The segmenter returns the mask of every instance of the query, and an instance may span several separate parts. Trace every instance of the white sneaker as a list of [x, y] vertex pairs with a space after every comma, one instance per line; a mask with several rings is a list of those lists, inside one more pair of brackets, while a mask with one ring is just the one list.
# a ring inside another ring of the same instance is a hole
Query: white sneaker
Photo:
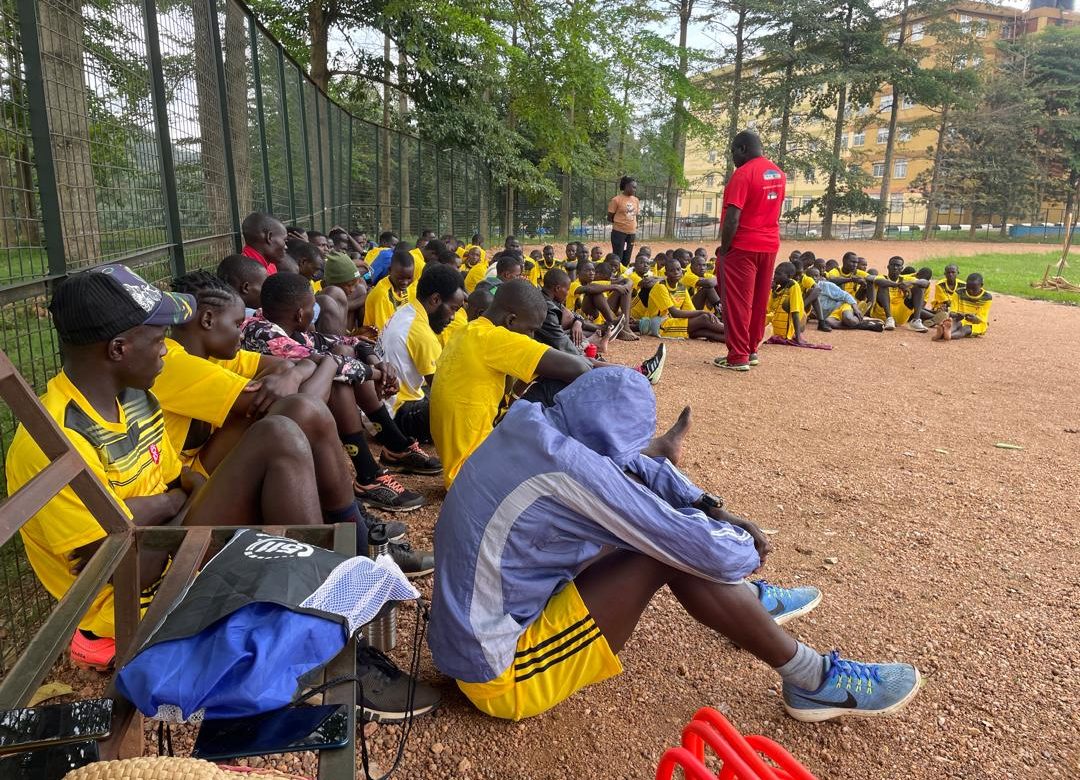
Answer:
[[895, 326], [895, 321], [893, 317], [888, 317], [885, 321], [884, 326], [884, 330], [889, 331], [895, 330], [896, 324]]
[[928, 331], [928, 329], [925, 325], [921, 319], [916, 318], [911, 320], [909, 324], [910, 329], [917, 332], [924, 333]]

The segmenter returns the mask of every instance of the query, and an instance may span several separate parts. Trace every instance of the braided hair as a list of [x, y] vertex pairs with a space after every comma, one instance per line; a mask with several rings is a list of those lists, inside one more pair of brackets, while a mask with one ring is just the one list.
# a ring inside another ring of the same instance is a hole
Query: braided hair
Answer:
[[229, 284], [217, 276], [205, 270], [195, 270], [174, 279], [171, 286], [174, 292], [189, 294], [196, 298], [197, 308], [201, 309], [207, 308], [220, 311], [235, 301], [240, 300], [239, 296]]

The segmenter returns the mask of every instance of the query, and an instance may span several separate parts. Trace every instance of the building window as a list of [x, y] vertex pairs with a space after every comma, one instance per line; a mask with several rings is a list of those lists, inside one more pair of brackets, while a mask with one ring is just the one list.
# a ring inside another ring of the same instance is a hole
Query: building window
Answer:
[[904, 195], [900, 193], [890, 195], [889, 202], [889, 211], [892, 213], [902, 212], [904, 205]]
[[885, 170], [885, 166], [883, 162], [879, 163], [874, 163], [872, 167], [872, 173], [875, 178], [883, 178]]
[[788, 177], [788, 182], [793, 184], [797, 182], [799, 177], [798, 170], [793, 170]]
[[910, 33], [909, 40], [915, 42], [922, 40], [924, 36], [924, 22], [917, 22], [912, 25]]
[[849, 147], [849, 136], [845, 133], [841, 139], [841, 147], [845, 149]]
[[717, 159], [717, 150], [709, 150], [707, 154], [707, 159], [710, 164], [715, 163]]
[[865, 132], [861, 131], [852, 135], [852, 146], [862, 146], [865, 142]]
[[886, 38], [887, 43], [891, 45], [898, 45], [900, 38], [900, 33], [899, 29], [892, 29], [887, 33]]
[[705, 178], [704, 183], [706, 187], [714, 187], [714, 174], [708, 174]]
[[958, 21], [960, 25], [961, 30], [966, 33], [971, 31], [972, 16], [966, 14], [958, 14]]
[[986, 37], [988, 35], [989, 27], [989, 23], [985, 20], [979, 20], [973, 23], [973, 29], [977, 37], [982, 38]]
[[876, 135], [876, 144], [888, 144], [889, 134], [888, 128], [878, 128]]
[[879, 101], [879, 109], [882, 110], [891, 109], [893, 102], [893, 95], [882, 95]]
[[893, 177], [899, 179], [907, 177], [908, 164], [908, 160], [904, 159], [898, 159], [894, 161]]
[[705, 197], [703, 205], [703, 210], [707, 215], [713, 211], [713, 198], [709, 197]]
[[912, 133], [910, 129], [905, 127], [900, 127], [902, 128], [898, 128], [898, 136], [897, 140], [901, 142], [905, 142], [910, 141], [912, 137]]
[[784, 197], [783, 206], [783, 212], [787, 212], [791, 210], [793, 204], [793, 200], [791, 196]]
[[801, 199], [801, 207], [809, 207], [812, 202], [813, 198], [810, 196], [803, 196]]
[[910, 109], [914, 108], [916, 104], [913, 98], [909, 96], [904, 96], [902, 100], [902, 109]]

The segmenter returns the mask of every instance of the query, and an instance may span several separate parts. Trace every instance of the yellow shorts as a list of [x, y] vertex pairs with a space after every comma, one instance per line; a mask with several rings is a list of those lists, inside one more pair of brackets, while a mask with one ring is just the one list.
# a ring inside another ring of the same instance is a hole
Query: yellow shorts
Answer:
[[609, 646], [581, 599], [573, 582], [550, 598], [541, 614], [519, 638], [513, 663], [499, 677], [484, 683], [469, 683], [458, 681], [459, 688], [479, 710], [491, 716], [515, 721], [545, 712], [584, 687], [613, 677], [622, 671], [622, 664]]
[[[897, 325], [902, 325], [908, 322], [915, 312], [903, 302], [891, 301], [891, 307], [892, 315], [894, 320]], [[875, 304], [871, 312], [871, 316], [881, 319], [885, 319], [885, 314], [884, 309], [880, 306]]]
[[851, 304], [845, 303], [839, 306], [828, 315], [827, 319], [834, 319], [841, 322], [843, 321], [843, 314], [847, 312], [852, 312], [853, 308]]

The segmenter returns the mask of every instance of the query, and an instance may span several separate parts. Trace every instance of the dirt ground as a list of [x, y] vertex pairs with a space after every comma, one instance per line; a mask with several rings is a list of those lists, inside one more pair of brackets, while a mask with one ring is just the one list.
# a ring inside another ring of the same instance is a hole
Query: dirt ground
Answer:
[[[986, 338], [942, 344], [903, 328], [891, 333], [810, 331], [810, 340], [834, 345], [832, 352], [767, 345], [760, 365], [747, 375], [718, 371], [709, 362], [721, 349], [702, 342], [673, 343], [657, 395], [662, 429], [689, 403], [695, 415], [683, 467], [700, 486], [723, 496], [732, 509], [777, 532], [764, 576], [779, 585], [818, 584], [826, 596], [814, 613], [787, 625], [798, 638], [825, 652], [834, 648], [860, 660], [913, 662], [924, 674], [924, 690], [899, 717], [803, 724], [788, 718], [781, 707], [778, 678], [771, 670], [689, 619], [665, 591], [654, 600], [622, 655], [625, 673], [574, 696], [547, 714], [517, 724], [492, 720], [476, 712], [423, 651], [421, 676], [442, 690], [443, 706], [432, 716], [416, 720], [397, 777], [541, 780], [568, 778], [651, 778], [663, 750], [678, 744], [681, 729], [702, 705], [720, 709], [744, 734], [762, 733], [780, 742], [821, 780], [1080, 778], [1080, 563], [1080, 414], [1076, 384], [1080, 376], [1080, 308], [998, 296]], [[430, 495], [432, 506], [408, 516], [414, 546], [428, 546], [442, 493], [439, 480], [409, 480]], [[369, 744], [378, 767], [389, 768], [400, 727], [368, 725]], [[631, 365], [655, 349], [655, 339], [613, 345], [611, 360]], [[414, 612], [403, 609], [397, 661], [406, 666]], [[292, 755], [271, 762], [282, 769], [313, 776], [311, 756]], [[955, 255], [986, 250], [986, 244], [948, 244]], [[899, 251], [913, 260], [924, 243], [899, 241]], [[99, 686], [81, 674], [74, 687], [85, 697]], [[895, 252], [889, 245], [873, 244], [874, 258]], [[190, 736], [176, 739], [180, 756]]]
[[[692, 404], [695, 417], [684, 468], [702, 487], [725, 496], [728, 505], [777, 533], [765, 576], [781, 585], [816, 583], [826, 595], [818, 610], [787, 628], [821, 651], [837, 648], [857, 659], [912, 661], [924, 674], [925, 688], [900, 717], [801, 725], [783, 714], [775, 673], [691, 621], [666, 592], [654, 601], [622, 655], [625, 673], [588, 689], [543, 716], [517, 724], [492, 721], [474, 711], [424, 655], [425, 679], [438, 681], [446, 699], [438, 716], [415, 723], [401, 777], [570, 778], [647, 778], [699, 706], [718, 707], [745, 733], [764, 733], [784, 745], [822, 780], [882, 780], [886, 778], [1071, 778], [1080, 776], [1080, 614], [1076, 599], [1080, 580], [1080, 413], [1076, 406], [1080, 341], [1067, 335], [1080, 329], [1080, 308], [1001, 297], [995, 300], [989, 334], [981, 339], [939, 345], [905, 328], [886, 334], [811, 331], [811, 340], [834, 344], [832, 352], [765, 346], [761, 366], [746, 375], [720, 372], [708, 363], [718, 350], [706, 343], [675, 343], [657, 394], [662, 428], [671, 423], [684, 404]], [[615, 346], [614, 360], [630, 364], [655, 348], [655, 340]], [[372, 737], [381, 766], [399, 729], [381, 726]], [[427, 510], [411, 522], [417, 541], [425, 541], [436, 512]], [[1016, 444], [1023, 450], [998, 449], [996, 443]]]

